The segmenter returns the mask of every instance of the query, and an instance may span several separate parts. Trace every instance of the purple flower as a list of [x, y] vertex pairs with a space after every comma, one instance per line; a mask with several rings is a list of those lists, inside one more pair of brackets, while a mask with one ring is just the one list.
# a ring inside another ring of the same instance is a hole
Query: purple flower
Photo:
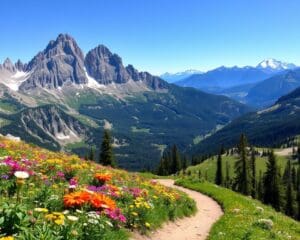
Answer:
[[9, 179], [9, 175], [5, 174], [4, 173], [1, 177], [1, 179], [5, 179], [5, 180]]

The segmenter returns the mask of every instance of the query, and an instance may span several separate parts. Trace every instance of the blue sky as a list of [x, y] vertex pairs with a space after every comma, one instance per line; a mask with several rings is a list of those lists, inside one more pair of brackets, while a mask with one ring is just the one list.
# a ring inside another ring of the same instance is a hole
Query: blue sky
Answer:
[[0, 63], [8, 56], [14, 61], [19, 58], [25, 62], [29, 60], [39, 51], [45, 48], [50, 39], [55, 39], [59, 33], [69, 33], [76, 39], [79, 45], [85, 53], [98, 44], [104, 44], [122, 57], [125, 64], [132, 64], [141, 70], [146, 70], [152, 73], [157, 74], [168, 71], [173, 72], [189, 69], [207, 70], [221, 65], [232, 66], [255, 65], [263, 59], [272, 57], [277, 59], [296, 63], [300, 65], [300, 13], [300, 1], [296, 0], [172, 0], [55, 0], [48, 1], [37, 0], [2, 0], [0, 10]]

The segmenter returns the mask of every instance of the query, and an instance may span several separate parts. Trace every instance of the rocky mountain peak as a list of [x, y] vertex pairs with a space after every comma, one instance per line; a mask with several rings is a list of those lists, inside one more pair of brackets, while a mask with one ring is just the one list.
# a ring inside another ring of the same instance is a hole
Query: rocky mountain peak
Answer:
[[85, 66], [88, 74], [101, 84], [108, 84], [113, 82], [118, 83], [125, 83], [130, 80], [130, 76], [123, 65], [122, 60], [117, 54], [111, 53], [109, 49], [103, 45], [100, 45], [88, 52], [85, 59]]
[[27, 71], [32, 71], [32, 74], [30, 76], [20, 87], [21, 90], [26, 90], [31, 89], [37, 87], [45, 87], [49, 89], [57, 88], [67, 84], [75, 83], [76, 84], [83, 84], [87, 82], [84, 69], [84, 57], [83, 53], [79, 47], [74, 39], [70, 36], [66, 34], [60, 34], [56, 40], [52, 40], [43, 51], [38, 53], [29, 63], [26, 68]]
[[26, 67], [26, 64], [25, 66], [19, 58], [18, 60], [15, 64], [16, 69], [19, 71], [24, 71]]
[[14, 65], [10, 59], [8, 58], [6, 58], [2, 65], [2, 68], [9, 71], [10, 72], [14, 73], [15, 71], [16, 73], [16, 69]]

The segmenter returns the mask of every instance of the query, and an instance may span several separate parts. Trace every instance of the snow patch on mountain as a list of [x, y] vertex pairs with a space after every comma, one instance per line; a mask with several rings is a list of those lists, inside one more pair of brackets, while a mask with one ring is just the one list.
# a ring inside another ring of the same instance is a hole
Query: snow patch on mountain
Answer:
[[298, 67], [295, 64], [283, 62], [272, 58], [269, 58], [264, 60], [257, 65], [257, 68], [265, 69], [280, 70], [292, 69]]
[[0, 74], [0, 82], [9, 88], [14, 91], [18, 91], [19, 90], [19, 86], [25, 81], [27, 80], [30, 75], [30, 72], [16, 71], [18, 72], [12, 73], [5, 71], [1, 71]]

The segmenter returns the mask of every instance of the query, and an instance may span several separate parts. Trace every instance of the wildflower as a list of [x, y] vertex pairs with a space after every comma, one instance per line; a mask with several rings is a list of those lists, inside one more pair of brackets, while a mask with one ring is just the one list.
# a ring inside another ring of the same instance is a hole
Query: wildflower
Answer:
[[16, 171], [14, 174], [14, 176], [18, 178], [19, 179], [24, 179], [29, 178], [29, 176], [28, 172], [22, 171]]
[[64, 196], [64, 205], [67, 207], [80, 207], [86, 203], [90, 200], [90, 194], [84, 191], [80, 191], [82, 192], [76, 192], [68, 194]]
[[112, 199], [108, 197], [103, 194], [99, 193], [95, 194], [94, 194], [91, 199], [91, 204], [94, 208], [99, 209], [99, 208], [106, 209], [114, 209], [116, 208], [116, 204]]
[[256, 210], [261, 213], [265, 210], [261, 207], [256, 207]]
[[260, 226], [265, 229], [269, 229], [268, 230], [272, 229], [273, 225], [274, 225], [272, 220], [270, 219], [259, 219], [257, 222], [259, 226]]
[[48, 209], [46, 208], [35, 208], [34, 211], [39, 212], [47, 213], [48, 211]]
[[150, 228], [151, 224], [150, 226], [150, 223], [146, 222], [145, 225], [147, 228]]
[[111, 175], [106, 173], [96, 173], [94, 176], [94, 178], [98, 180], [100, 182], [104, 184], [106, 182], [111, 180]]
[[69, 215], [67, 217], [68, 220], [73, 221], [73, 222], [78, 221], [79, 218], [75, 216]]
[[57, 212], [52, 212], [54, 213], [48, 214], [45, 216], [46, 220], [51, 221], [52, 221], [58, 225], [63, 225], [64, 223], [65, 216], [61, 213]]
[[138, 216], [138, 214], [139, 213], [135, 212], [130, 213], [134, 216]]
[[1, 237], [0, 240], [14, 240], [14, 237], [12, 236], [9, 236], [5, 237]]

